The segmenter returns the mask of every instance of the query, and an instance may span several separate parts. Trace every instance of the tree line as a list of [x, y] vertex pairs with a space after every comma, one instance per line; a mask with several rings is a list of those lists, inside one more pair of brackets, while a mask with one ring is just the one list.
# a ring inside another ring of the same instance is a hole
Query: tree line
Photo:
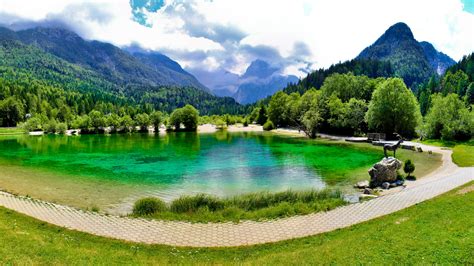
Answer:
[[416, 96], [405, 84], [401, 78], [370, 78], [366, 76], [356, 76], [351, 73], [341, 74], [336, 73], [326, 78], [320, 89], [311, 88], [302, 94], [295, 92], [289, 94], [281, 91], [272, 96], [268, 104], [256, 107], [250, 116], [268, 129], [276, 127], [295, 127], [303, 131], [310, 137], [315, 137], [317, 132], [350, 135], [362, 135], [368, 132], [381, 132], [390, 137], [396, 132], [405, 137], [412, 137], [419, 136], [429, 138], [438, 138], [463, 140], [471, 138], [474, 133], [474, 116], [471, 104], [465, 100], [465, 96], [460, 96], [453, 92], [430, 94], [430, 102], [423, 118], [422, 113], [424, 106], [419, 104]]

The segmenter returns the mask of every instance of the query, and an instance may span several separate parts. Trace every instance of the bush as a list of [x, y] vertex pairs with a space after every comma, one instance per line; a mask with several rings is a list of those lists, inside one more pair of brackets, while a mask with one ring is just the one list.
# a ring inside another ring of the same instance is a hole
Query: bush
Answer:
[[407, 178], [409, 178], [411, 173], [413, 173], [415, 169], [415, 164], [414, 166], [413, 162], [409, 159], [405, 161], [404, 166], [404, 172], [407, 173]]
[[65, 134], [67, 130], [67, 125], [68, 124], [61, 122], [57, 124], [56, 127], [56, 132], [57, 132], [61, 134]]
[[406, 180], [405, 179], [403, 175], [398, 171], [397, 172], [397, 180], [402, 181]]
[[206, 208], [210, 211], [215, 211], [220, 210], [224, 208], [224, 202], [216, 197], [204, 194], [200, 194], [193, 196], [183, 196], [177, 199], [172, 202], [170, 208], [172, 212], [181, 213], [187, 213], [196, 212], [202, 208]]
[[245, 118], [243, 122], [243, 126], [246, 127], [248, 127], [249, 123], [247, 119]]
[[263, 128], [264, 130], [269, 131], [275, 129], [275, 127], [272, 121], [268, 120], [267, 121], [263, 126]]
[[432, 100], [433, 104], [425, 118], [425, 123], [422, 129], [423, 133], [427, 138], [449, 140], [469, 140], [474, 134], [474, 111], [469, 111], [469, 110], [456, 94], [450, 94], [445, 97], [438, 95], [434, 95]]
[[57, 124], [56, 120], [52, 119], [48, 121], [44, 126], [44, 130], [48, 133], [56, 133], [57, 129]]
[[40, 119], [36, 117], [31, 117], [33, 118], [29, 118], [22, 126], [22, 127], [24, 130], [29, 132], [34, 131], [41, 130], [42, 128], [41, 121]]
[[315, 190], [303, 191], [298, 191], [286, 190], [288, 191], [279, 192], [275, 193], [263, 192], [247, 194], [234, 197], [227, 200], [229, 203], [226, 205], [236, 206], [247, 211], [250, 211], [269, 207], [277, 205], [285, 202], [288, 203], [307, 203], [316, 202], [321, 200], [332, 199], [338, 199], [342, 197], [341, 192], [337, 190], [335, 191], [323, 190], [319, 191]]
[[161, 200], [157, 198], [145, 198], [139, 200], [134, 204], [133, 213], [134, 215], [138, 215], [140, 216], [156, 214], [156, 213], [166, 211], [167, 207], [165, 203]]

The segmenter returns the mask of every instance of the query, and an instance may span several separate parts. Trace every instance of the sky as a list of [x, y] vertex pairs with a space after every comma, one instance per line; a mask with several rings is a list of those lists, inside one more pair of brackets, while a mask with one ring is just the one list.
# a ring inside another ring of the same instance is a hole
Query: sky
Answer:
[[371, 44], [390, 26], [398, 22], [405, 22], [410, 26], [417, 40], [430, 42], [439, 50], [447, 54], [457, 61], [465, 55], [474, 51], [474, 0], [290, 0], [128, 0], [0, 0], [0, 23], [15, 29], [21, 29], [36, 26], [63, 26], [75, 31], [84, 38], [109, 42], [121, 47], [133, 46], [162, 53], [177, 61], [186, 69], [208, 83], [227, 73], [241, 75], [253, 60], [262, 59], [279, 68], [282, 73], [303, 76], [309, 71], [354, 58], [366, 47]]

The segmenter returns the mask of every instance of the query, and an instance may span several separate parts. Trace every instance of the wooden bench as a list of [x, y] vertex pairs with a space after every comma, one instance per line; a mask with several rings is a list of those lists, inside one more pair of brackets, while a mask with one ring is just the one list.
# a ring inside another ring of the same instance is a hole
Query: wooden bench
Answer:
[[383, 133], [368, 133], [367, 136], [367, 140], [368, 142], [384, 140], [386, 139], [386, 135]]

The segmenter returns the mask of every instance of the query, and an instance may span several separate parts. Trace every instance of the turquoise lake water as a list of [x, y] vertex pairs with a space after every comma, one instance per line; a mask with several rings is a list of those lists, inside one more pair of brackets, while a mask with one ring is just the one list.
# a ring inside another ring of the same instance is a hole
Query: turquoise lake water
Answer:
[[[0, 139], [0, 166], [10, 166], [17, 171], [31, 171], [33, 179], [35, 171], [42, 173], [42, 180], [31, 180], [38, 186], [52, 186], [56, 183], [65, 183], [56, 190], [67, 190], [66, 184], [82, 183], [87, 184], [107, 184], [107, 193], [113, 193], [109, 188], [117, 184], [118, 189], [132, 189], [134, 194], [150, 194], [165, 198], [174, 198], [182, 194], [207, 193], [222, 196], [265, 190], [274, 191], [293, 189], [321, 188], [343, 184], [348, 182], [352, 170], [370, 166], [380, 158], [380, 154], [372, 150], [360, 149], [343, 144], [331, 144], [281, 136], [267, 133], [235, 133], [219, 132], [214, 134], [174, 133], [159, 136], [144, 134], [118, 135], [46, 136], [26, 136], [4, 137]], [[30, 178], [30, 175], [12, 174], [11, 178]], [[87, 194], [87, 190], [80, 192]]]

